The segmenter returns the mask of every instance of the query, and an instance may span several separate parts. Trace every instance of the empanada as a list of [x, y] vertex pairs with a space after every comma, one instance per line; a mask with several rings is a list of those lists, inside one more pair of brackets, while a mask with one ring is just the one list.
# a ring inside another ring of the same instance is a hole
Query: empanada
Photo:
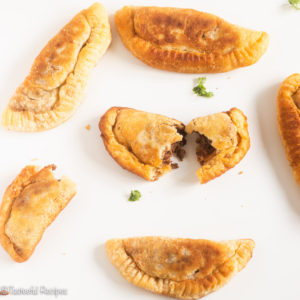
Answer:
[[169, 296], [181, 299], [195, 299], [200, 298], [218, 289], [228, 282], [235, 274], [243, 269], [251, 258], [253, 249], [256, 246], [253, 240], [242, 239], [231, 241], [216, 242], [200, 239], [167, 238], [161, 237], [141, 237], [139, 238], [117, 239], [109, 240], [106, 244], [106, 252], [111, 262], [120, 272], [123, 277], [128, 281], [136, 285], [152, 292]]
[[76, 193], [75, 183], [63, 176], [59, 181], [55, 179], [52, 172], [56, 167], [53, 165], [49, 165], [40, 170], [38, 166], [26, 166], [7, 189], [3, 198], [0, 210], [0, 241], [3, 247], [16, 262], [24, 262], [31, 256], [36, 246], [39, 242], [45, 230], [55, 219]]
[[161, 69], [172, 71], [190, 73], [211, 73], [226, 72], [236, 68], [247, 66], [256, 63], [265, 52], [268, 46], [268, 36], [265, 32], [261, 32], [248, 29], [233, 25], [214, 15], [190, 9], [186, 9], [163, 7], [146, 7], [126, 6], [116, 13], [115, 18], [116, 26], [122, 41], [127, 48], [138, 58], [150, 66]]
[[174, 168], [179, 166], [175, 163], [171, 162], [170, 158], [174, 152], [181, 161], [185, 152], [182, 148], [185, 143], [185, 138], [184, 125], [180, 122], [174, 119], [160, 115], [136, 110], [135, 109], [120, 107], [112, 107], [103, 115], [100, 121], [99, 126], [104, 144], [110, 155], [124, 168], [150, 181], [157, 180], [160, 176]]
[[286, 79], [282, 84], [279, 90], [277, 100], [277, 113], [279, 132], [286, 152], [287, 158], [293, 170], [294, 176], [296, 181], [300, 186], [300, 115], [300, 74], [293, 74]]
[[250, 146], [250, 140], [248, 130], [247, 119], [239, 109], [234, 108], [227, 112], [218, 113], [203, 117], [199, 117], [194, 119], [187, 125], [185, 129], [188, 134], [196, 133], [199, 135], [197, 141], [198, 145], [196, 151], [197, 157], [201, 167], [197, 172], [197, 174], [201, 183], [205, 183], [214, 178], [221, 175], [229, 169], [235, 166], [246, 154]]
[[55, 37], [51, 39], [38, 56], [33, 63], [30, 73], [16, 91], [3, 114], [2, 118], [2, 122], [4, 126], [11, 130], [24, 131], [40, 131], [50, 129], [59, 125], [71, 117], [83, 99], [84, 91], [90, 72], [107, 49], [111, 41], [111, 36], [107, 13], [101, 4], [95, 2], [92, 6], [76, 15]]

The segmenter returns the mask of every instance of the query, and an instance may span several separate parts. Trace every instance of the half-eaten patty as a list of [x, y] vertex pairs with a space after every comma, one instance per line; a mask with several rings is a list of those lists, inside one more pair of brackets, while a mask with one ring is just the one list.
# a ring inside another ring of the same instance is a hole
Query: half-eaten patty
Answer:
[[196, 118], [191, 121], [186, 127], [185, 131], [189, 134], [196, 133], [198, 136], [196, 140], [197, 145], [196, 150], [197, 159], [201, 165], [200, 169], [198, 169], [197, 174], [201, 183], [205, 183], [221, 175], [234, 166], [245, 156], [250, 146], [250, 142], [248, 130], [247, 119], [243, 113], [238, 108], [234, 108], [229, 111]]
[[185, 136], [185, 126], [180, 121], [164, 116], [128, 108], [118, 107], [112, 107], [102, 116], [99, 125], [102, 139], [107, 150], [112, 157], [124, 168], [150, 181], [156, 180], [165, 173], [173, 169], [178, 168], [178, 164], [171, 161], [171, 157], [175, 154], [179, 160], [182, 160], [185, 154], [183, 147], [186, 143]]

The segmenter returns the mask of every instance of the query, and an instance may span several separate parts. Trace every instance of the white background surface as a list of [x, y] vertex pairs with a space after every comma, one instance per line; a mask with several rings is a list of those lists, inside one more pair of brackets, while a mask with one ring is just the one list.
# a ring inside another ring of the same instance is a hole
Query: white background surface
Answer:
[[[61, 299], [168, 299], [142, 290], [126, 282], [108, 261], [105, 255], [104, 244], [107, 239], [144, 235], [158, 235], [178, 237], [204, 238], [216, 240], [243, 238], [252, 238], [257, 242], [253, 258], [245, 269], [223, 288], [206, 298], [212, 300], [299, 299], [300, 289], [299, 279], [300, 259], [300, 208], [299, 189], [294, 181], [278, 134], [276, 120], [276, 95], [280, 84], [288, 75], [300, 71], [300, 12], [289, 8], [286, 0], [259, 0], [245, 1], [231, 0], [189, 1], [135, 0], [131, 2], [102, 0], [110, 15], [113, 39], [111, 47], [94, 70], [87, 88], [86, 99], [74, 116], [64, 124], [48, 132], [36, 133], [16, 133], [0, 128], [0, 195], [27, 163], [43, 165], [53, 163], [58, 166], [57, 175], [65, 174], [77, 183], [78, 192], [76, 196], [48, 229], [29, 261], [22, 264], [15, 263], [4, 250], [0, 247], [0, 286], [10, 286], [28, 288], [33, 285], [68, 289], [68, 296]], [[205, 185], [199, 185], [195, 172], [198, 167], [192, 143], [187, 148], [188, 154], [180, 168], [162, 177], [159, 181], [150, 183], [122, 169], [105, 151], [97, 126], [100, 117], [110, 106], [126, 106], [167, 115], [187, 123], [194, 117], [227, 110], [235, 106], [243, 110], [248, 118], [251, 141], [251, 148], [245, 158], [234, 169]], [[153, 69], [145, 65], [134, 57], [125, 49], [117, 35], [112, 15], [125, 4], [172, 6], [191, 8], [213, 13], [235, 24], [270, 33], [269, 49], [259, 62], [253, 66], [222, 74], [207, 75], [207, 87], [215, 93], [215, 97], [208, 99], [195, 96], [192, 91], [194, 80], [198, 75], [179, 74]], [[0, 110], [4, 109], [11, 95], [27, 74], [34, 59], [49, 39], [80, 10], [90, 5], [91, 1], [70, 1], [54, 0], [42, 1], [0, 0], [0, 35], [1, 39], [0, 56]], [[126, 201], [132, 188], [142, 192], [141, 201], [133, 203]], [[87, 124], [91, 125], [91, 131], [84, 129]], [[25, 299], [38, 299], [29, 296]]]

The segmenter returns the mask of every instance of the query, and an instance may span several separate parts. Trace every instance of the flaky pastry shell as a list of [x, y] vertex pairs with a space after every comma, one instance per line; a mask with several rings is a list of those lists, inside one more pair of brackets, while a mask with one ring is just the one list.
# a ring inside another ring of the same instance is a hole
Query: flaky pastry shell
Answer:
[[197, 141], [198, 145], [196, 152], [198, 160], [201, 165], [197, 172], [197, 175], [201, 183], [205, 183], [221, 175], [240, 162], [240, 161], [246, 154], [250, 146], [250, 139], [248, 129], [247, 118], [240, 109], [233, 108], [229, 111], [210, 115], [203, 117], [199, 117], [194, 119], [187, 125], [185, 129], [188, 134], [197, 133], [198, 137]]
[[43, 235], [44, 231], [54, 221], [57, 216], [73, 197], [76, 193], [75, 184], [66, 177], [62, 177], [59, 181], [55, 179], [52, 172], [56, 167], [53, 165], [49, 165], [40, 170], [38, 166], [26, 166], [7, 189], [3, 197], [0, 209], [0, 242], [9, 255], [17, 262], [24, 262], [31, 256]]
[[180, 122], [174, 119], [160, 115], [123, 107], [111, 107], [101, 118], [99, 124], [102, 139], [107, 150], [120, 166], [150, 181], [154, 181], [167, 172], [178, 166], [169, 160], [174, 151], [182, 159], [185, 151], [181, 148], [185, 143], [184, 134], [184, 125]]
[[148, 7], [126, 6], [116, 12], [115, 21], [120, 36], [123, 43], [132, 53], [135, 56], [150, 66], [165, 70], [188, 73], [213, 73], [226, 72], [236, 68], [248, 66], [257, 62], [267, 49], [269, 37], [267, 33], [248, 29], [233, 25], [216, 16], [191, 9], [185, 9], [166, 7]]
[[157, 237], [136, 237], [138, 238], [118, 239], [113, 239], [106, 242], [106, 252], [109, 259], [127, 281], [152, 292], [180, 299], [197, 299], [217, 290], [229, 281], [235, 274], [243, 269], [251, 258], [255, 244], [253, 240], [246, 239], [218, 242], [200, 239], [192, 239]]
[[7, 129], [19, 131], [41, 131], [53, 128], [64, 122], [71, 117], [83, 100], [85, 87], [92, 69], [97, 63], [108, 47], [111, 41], [111, 36], [109, 23], [107, 14], [103, 6], [98, 3], [96, 3], [87, 9], [80, 12], [65, 26], [60, 31], [57, 35], [50, 40], [37, 57], [32, 66], [29, 74], [21, 85], [16, 90], [2, 116], [2, 123]]
[[277, 115], [279, 132], [281, 137], [282, 142], [284, 146], [287, 158], [292, 168], [296, 182], [300, 185], [300, 115], [300, 74], [293, 74], [284, 81], [280, 87], [277, 98]]

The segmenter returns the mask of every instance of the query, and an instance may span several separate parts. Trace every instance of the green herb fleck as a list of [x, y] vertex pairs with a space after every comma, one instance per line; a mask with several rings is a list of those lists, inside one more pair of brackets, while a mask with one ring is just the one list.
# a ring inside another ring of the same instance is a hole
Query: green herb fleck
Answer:
[[135, 190], [131, 191], [128, 201], [138, 201], [140, 199], [141, 195], [141, 194], [138, 190]]
[[204, 87], [205, 80], [206, 82], [206, 77], [202, 77], [198, 78], [198, 85], [193, 88], [193, 92], [199, 96], [207, 97], [209, 98], [213, 96], [214, 95], [213, 92], [209, 92], [207, 91], [205, 85]]
[[289, 0], [289, 2], [295, 9], [300, 10], [300, 0]]

